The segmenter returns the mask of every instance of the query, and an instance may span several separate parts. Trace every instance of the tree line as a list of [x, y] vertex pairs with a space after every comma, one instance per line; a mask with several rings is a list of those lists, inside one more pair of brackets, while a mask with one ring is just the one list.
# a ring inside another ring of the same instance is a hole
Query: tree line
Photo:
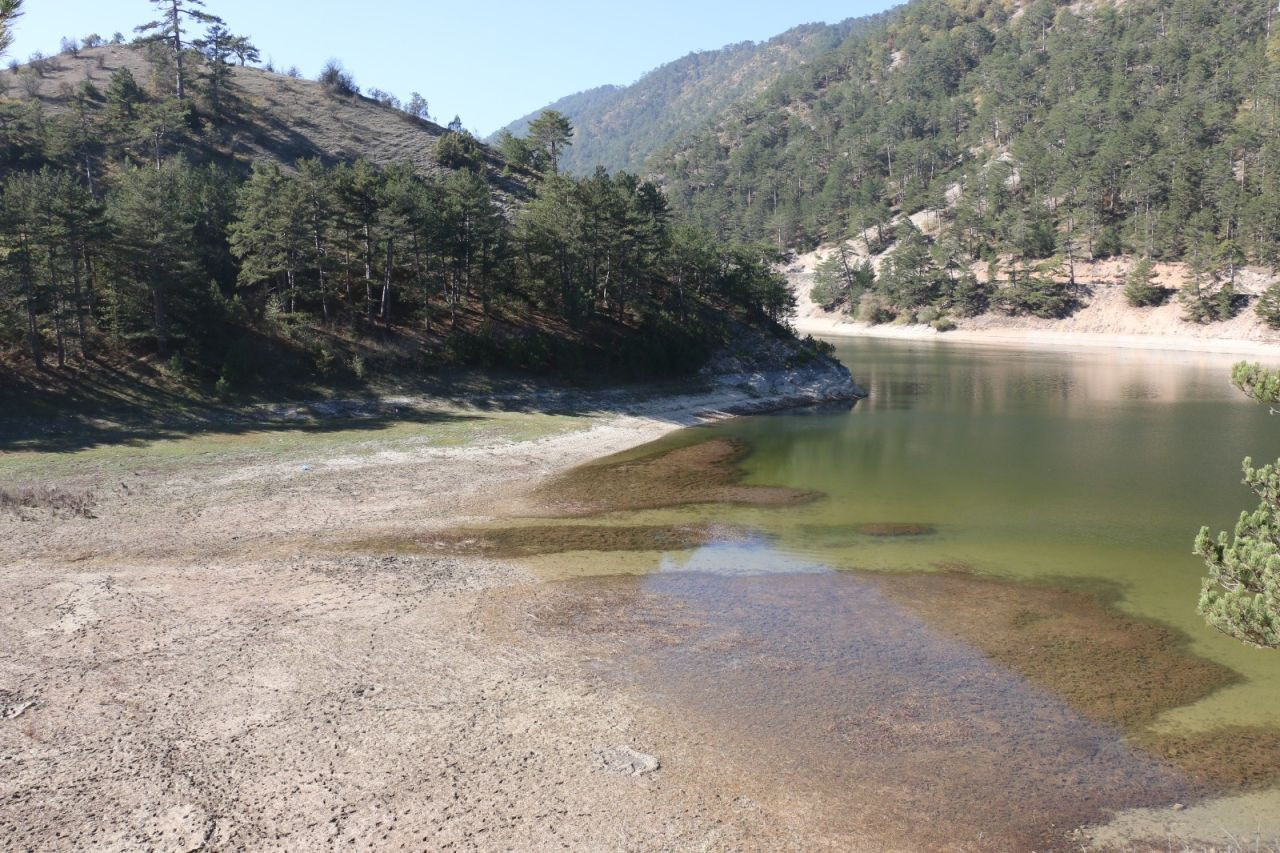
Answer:
[[[496, 193], [484, 171], [481, 145], [457, 124], [435, 141], [436, 171], [358, 160], [247, 163], [206, 153], [216, 148], [219, 114], [253, 109], [240, 99], [233, 76], [215, 70], [257, 51], [194, 0], [163, 0], [156, 20], [141, 26], [156, 75], [150, 88], [119, 67], [103, 92], [87, 81], [63, 93], [64, 111], [47, 116], [36, 99], [0, 102], [0, 348], [42, 369], [122, 355], [154, 355], [230, 391], [262, 374], [262, 349], [245, 343], [269, 338], [296, 352], [322, 376], [344, 369], [326, 337], [387, 339], [405, 333], [446, 342], [426, 360], [501, 364], [549, 371], [580, 364], [593, 345], [598, 369], [645, 375], [691, 371], [734, 319], [768, 324], [784, 320], [793, 302], [767, 248], [716, 242], [703, 232], [677, 224], [659, 187], [624, 172], [577, 179], [560, 174], [559, 160], [574, 135], [567, 118], [549, 112], [528, 137], [509, 143], [520, 155], [509, 167], [525, 184], [519, 199]], [[332, 63], [321, 79], [335, 97], [354, 96], [354, 80]], [[204, 39], [186, 35], [192, 22], [208, 25]]]
[[1194, 281], [1185, 296], [1188, 317], [1201, 323], [1219, 319], [1236, 305], [1235, 278], [1244, 263], [1280, 267], [1280, 61], [1275, 46], [1276, 4], [1267, 0], [1152, 0], [1081, 6], [1060, 0], [1035, 0], [1013, 17], [1008, 3], [915, 0], [779, 82], [755, 101], [731, 107], [702, 133], [676, 141], [651, 164], [664, 178], [676, 210], [729, 239], [769, 239], [782, 248], [845, 240], [922, 210], [938, 221], [938, 243], [961, 267], [1012, 256], [1019, 270], [1120, 255], [1191, 264]]

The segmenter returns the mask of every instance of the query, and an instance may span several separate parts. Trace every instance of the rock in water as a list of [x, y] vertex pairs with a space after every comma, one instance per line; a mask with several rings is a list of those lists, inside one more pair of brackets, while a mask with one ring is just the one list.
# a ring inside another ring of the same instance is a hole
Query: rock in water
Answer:
[[602, 769], [610, 772], [634, 776], [646, 775], [659, 769], [660, 763], [656, 756], [639, 752], [625, 745], [604, 748], [596, 752], [597, 766]]

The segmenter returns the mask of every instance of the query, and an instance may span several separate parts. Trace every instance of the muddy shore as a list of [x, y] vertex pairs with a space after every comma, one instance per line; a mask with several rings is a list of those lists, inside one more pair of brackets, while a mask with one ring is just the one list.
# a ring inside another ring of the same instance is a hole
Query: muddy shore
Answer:
[[[812, 842], [793, 820], [728, 794], [722, 779], [684, 761], [627, 697], [582, 677], [578, 648], [564, 636], [510, 643], [493, 634], [493, 597], [535, 583], [520, 567], [480, 556], [387, 553], [351, 544], [485, 521], [535, 489], [548, 475], [707, 419], [854, 394], [849, 376], [816, 369], [791, 376], [746, 374], [694, 394], [621, 405], [580, 400], [572, 415], [502, 415], [415, 400], [413, 410], [435, 412], [398, 427], [255, 431], [63, 452], [11, 452], [0, 458], [0, 481], [8, 488], [39, 486], [88, 499], [85, 513], [29, 506], [0, 514], [0, 846], [14, 850], [379, 849], [779, 849]], [[656, 755], [660, 771], [616, 758]]]

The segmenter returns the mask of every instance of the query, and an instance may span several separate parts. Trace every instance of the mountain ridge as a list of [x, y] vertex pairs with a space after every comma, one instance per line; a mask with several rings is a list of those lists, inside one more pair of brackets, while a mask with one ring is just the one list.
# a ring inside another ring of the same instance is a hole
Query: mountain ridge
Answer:
[[[835, 24], [816, 23], [802, 24], [763, 42], [742, 41], [716, 49], [693, 52], [652, 69], [630, 85], [605, 84], [561, 98], [545, 107], [567, 114], [576, 129], [573, 147], [566, 152], [563, 167], [573, 174], [587, 174], [599, 165], [608, 170], [642, 172], [649, 155], [673, 139], [696, 129], [723, 108], [759, 93], [779, 76], [806, 63], [842, 42], [850, 33], [881, 16], [848, 19]], [[542, 109], [514, 121], [485, 139], [494, 144], [504, 131], [520, 136]]]

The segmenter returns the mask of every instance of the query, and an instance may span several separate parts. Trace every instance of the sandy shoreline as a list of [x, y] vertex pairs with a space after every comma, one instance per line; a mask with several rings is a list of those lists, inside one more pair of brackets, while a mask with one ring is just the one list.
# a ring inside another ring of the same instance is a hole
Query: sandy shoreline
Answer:
[[[273, 432], [185, 439], [140, 447], [106, 447], [73, 454], [0, 455], [0, 483], [30, 482], [95, 495], [92, 519], [36, 511], [0, 517], [0, 846], [14, 850], [381, 849], [774, 849], [798, 845], [800, 827], [783, 814], [725, 801], [714, 775], [680, 757], [630, 701], [581, 677], [578, 650], [562, 637], [502, 642], [488, 613], [534, 579], [517, 565], [358, 544], [491, 520], [555, 472], [709, 419], [847, 394], [848, 379], [817, 371], [791, 376], [743, 375], [705, 392], [632, 403], [581, 400], [586, 413], [497, 415], [419, 400], [418, 420], [403, 428], [371, 427], [369, 433]], [[628, 749], [659, 756], [661, 771], [640, 775], [613, 772], [608, 757]]]
[[[901, 833], [912, 825], [882, 812], [885, 791], [797, 790], [749, 755], [737, 765], [673, 704], [620, 690], [592, 670], [609, 645], [575, 630], [547, 631], [538, 614], [556, 594], [579, 604], [580, 594], [544, 584], [518, 564], [399, 546], [424, 541], [422, 534], [496, 521], [527, 508], [537, 488], [558, 472], [690, 426], [737, 414], [846, 397], [854, 389], [847, 376], [814, 369], [790, 374], [740, 374], [698, 391], [647, 399], [608, 393], [556, 400], [560, 415], [539, 399], [520, 412], [420, 398], [388, 401], [403, 421], [281, 426], [62, 452], [0, 454], [0, 485], [31, 483], [94, 494], [93, 518], [37, 512], [0, 515], [0, 848], [20, 850], [252, 849], [917, 850]], [[1166, 814], [1136, 814], [1115, 838], [1145, 837]], [[822, 817], [851, 814], [843, 829]]]
[[799, 317], [794, 324], [799, 333], [823, 337], [860, 337], [905, 340], [953, 342], [1022, 348], [1079, 349], [1131, 349], [1230, 355], [1265, 360], [1280, 360], [1280, 344], [1253, 340], [1224, 338], [1126, 334], [1096, 332], [1060, 331], [1033, 328], [997, 327], [978, 329], [962, 328], [940, 334], [929, 326], [870, 325], [828, 316]]

